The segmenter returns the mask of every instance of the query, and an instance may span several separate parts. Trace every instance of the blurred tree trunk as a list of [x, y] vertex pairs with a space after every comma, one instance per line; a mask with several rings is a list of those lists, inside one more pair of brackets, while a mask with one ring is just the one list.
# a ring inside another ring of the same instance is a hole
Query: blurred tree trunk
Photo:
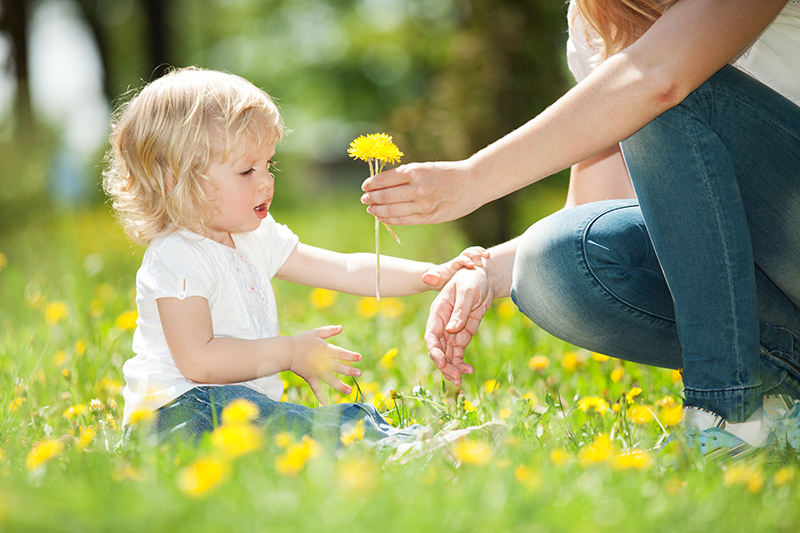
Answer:
[[30, 4], [28, 0], [2, 0], [2, 21], [0, 21], [0, 29], [10, 35], [11, 41], [11, 59], [17, 90], [16, 101], [14, 106], [17, 130], [26, 129], [33, 126], [33, 121], [29, 81], [28, 54], [28, 28]]
[[146, 14], [149, 46], [149, 55], [151, 79], [155, 79], [163, 75], [171, 65], [171, 57], [167, 42], [166, 8], [169, 0], [144, 0], [144, 6]]

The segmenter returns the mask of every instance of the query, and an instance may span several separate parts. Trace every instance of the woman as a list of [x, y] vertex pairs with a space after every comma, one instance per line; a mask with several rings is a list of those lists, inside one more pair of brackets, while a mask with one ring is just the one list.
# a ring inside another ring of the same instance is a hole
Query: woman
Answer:
[[[796, 0], [731, 1], [572, 0], [569, 63], [581, 82], [535, 119], [464, 161], [407, 165], [366, 180], [363, 199], [372, 214], [389, 224], [433, 223], [457, 218], [492, 200], [572, 165], [569, 206], [604, 197], [627, 197], [623, 155], [638, 199], [584, 204], [564, 210], [532, 226], [522, 237], [496, 247], [483, 270], [456, 276], [433, 304], [426, 337], [432, 359], [454, 384], [472, 368], [463, 362], [463, 352], [492, 298], [511, 295], [522, 311], [546, 330], [574, 344], [620, 358], [683, 370], [685, 393], [684, 425], [704, 443], [733, 450], [766, 445], [775, 426], [800, 425], [800, 408], [794, 408], [794, 398], [800, 399], [800, 256], [800, 58], [800, 5]], [[800, 440], [800, 428], [777, 435]], [[471, 191], [469, 195], [452, 195], [451, 190]], [[768, 414], [762, 424], [762, 397]]]

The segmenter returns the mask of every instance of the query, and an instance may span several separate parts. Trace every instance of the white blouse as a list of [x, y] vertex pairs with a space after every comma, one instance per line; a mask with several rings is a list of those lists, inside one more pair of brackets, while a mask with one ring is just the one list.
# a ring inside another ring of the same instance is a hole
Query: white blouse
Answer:
[[[731, 64], [780, 93], [800, 106], [800, 0], [789, 0], [777, 17], [752, 44], [737, 57]], [[569, 37], [567, 44], [567, 53], [568, 65], [576, 80], [580, 82], [597, 66], [599, 49], [594, 47], [592, 41], [599, 42], [599, 36], [589, 26], [588, 31], [589, 37], [588, 41], [585, 30], [586, 26], [580, 15], [576, 16], [577, 10], [574, 0], [571, 0], [568, 11]]]
[[[123, 394], [125, 402], [123, 424], [127, 426], [134, 411], [157, 409], [198, 385], [185, 378], [178, 369], [168, 349], [159, 316], [156, 300], [163, 297], [183, 299], [192, 296], [201, 296], [209, 302], [214, 336], [247, 339], [260, 339], [279, 335], [278, 313], [273, 290], [270, 281], [295, 248], [299, 240], [289, 228], [276, 222], [269, 214], [255, 231], [232, 235], [236, 248], [230, 248], [200, 235], [185, 231], [178, 231], [153, 241], [147, 249], [137, 276], [137, 305], [139, 316], [133, 340], [134, 356], [122, 366], [126, 384]], [[241, 383], [278, 401], [283, 391], [282, 381], [275, 375]]]

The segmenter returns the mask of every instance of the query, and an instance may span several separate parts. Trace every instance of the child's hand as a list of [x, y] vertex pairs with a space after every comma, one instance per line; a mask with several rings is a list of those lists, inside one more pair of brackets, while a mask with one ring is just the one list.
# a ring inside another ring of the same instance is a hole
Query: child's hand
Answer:
[[463, 268], [472, 269], [483, 264], [483, 260], [490, 258], [490, 253], [482, 247], [475, 246], [466, 249], [460, 253], [457, 257], [446, 263], [432, 267], [423, 275], [423, 282], [428, 285], [431, 289], [437, 290], [441, 290], [457, 271]]
[[361, 376], [361, 371], [339, 361], [361, 361], [361, 355], [328, 343], [325, 339], [339, 334], [342, 330], [342, 326], [327, 326], [308, 331], [293, 337], [295, 341], [295, 347], [292, 359], [292, 363], [289, 369], [304, 379], [309, 385], [321, 404], [327, 405], [328, 400], [321, 386], [320, 379], [343, 394], [348, 394], [352, 393], [352, 388], [335, 377], [333, 373], [356, 377]]

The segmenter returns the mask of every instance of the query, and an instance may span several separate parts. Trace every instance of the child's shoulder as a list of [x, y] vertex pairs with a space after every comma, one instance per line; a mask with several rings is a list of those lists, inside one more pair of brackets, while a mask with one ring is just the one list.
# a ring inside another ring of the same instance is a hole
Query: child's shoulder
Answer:
[[144, 253], [143, 265], [154, 262], [165, 263], [198, 262], [208, 258], [209, 252], [205, 237], [185, 231], [175, 231], [152, 240]]

